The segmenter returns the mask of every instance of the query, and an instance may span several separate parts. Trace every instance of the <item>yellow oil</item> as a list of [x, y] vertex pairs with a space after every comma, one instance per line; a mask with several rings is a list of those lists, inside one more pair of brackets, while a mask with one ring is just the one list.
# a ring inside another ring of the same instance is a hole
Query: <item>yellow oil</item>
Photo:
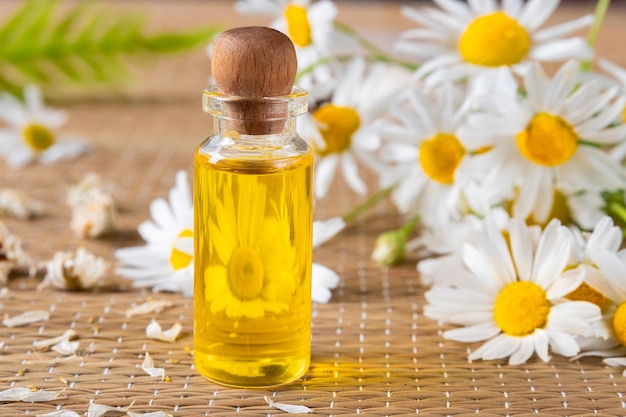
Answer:
[[212, 163], [209, 157], [198, 152], [195, 159], [195, 236], [194, 360], [197, 370], [211, 381], [234, 387], [266, 387], [284, 384], [299, 378], [307, 371], [310, 361], [312, 199], [311, 189], [312, 157], [310, 152], [287, 158], [255, 162], [227, 159]]

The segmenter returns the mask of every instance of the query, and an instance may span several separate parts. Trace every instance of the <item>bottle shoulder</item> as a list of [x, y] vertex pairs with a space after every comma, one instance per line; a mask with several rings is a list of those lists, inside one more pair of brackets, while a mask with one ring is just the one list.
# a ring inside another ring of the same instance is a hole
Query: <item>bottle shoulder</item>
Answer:
[[311, 148], [303, 139], [296, 135], [271, 135], [255, 136], [239, 135], [232, 137], [225, 135], [215, 134], [203, 141], [196, 150], [195, 157], [195, 163], [212, 169], [245, 173], [269, 173], [309, 166], [313, 164], [313, 156]]

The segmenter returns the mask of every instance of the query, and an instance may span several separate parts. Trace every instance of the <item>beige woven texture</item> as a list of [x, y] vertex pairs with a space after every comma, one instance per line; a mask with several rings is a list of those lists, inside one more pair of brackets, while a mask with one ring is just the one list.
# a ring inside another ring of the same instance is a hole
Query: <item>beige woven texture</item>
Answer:
[[[314, 306], [312, 364], [307, 374], [295, 383], [272, 390], [231, 389], [207, 382], [193, 367], [192, 301], [177, 294], [158, 294], [135, 289], [111, 272], [104, 285], [94, 292], [35, 291], [41, 277], [11, 276], [9, 295], [0, 299], [0, 315], [12, 316], [27, 310], [43, 309], [51, 312], [49, 321], [13, 328], [0, 326], [0, 390], [12, 387], [31, 387], [62, 392], [57, 399], [43, 403], [7, 403], [0, 405], [0, 416], [35, 415], [66, 408], [84, 416], [90, 403], [124, 407], [133, 403], [132, 412], [164, 411], [177, 416], [261, 416], [285, 414], [264, 402], [264, 395], [280, 403], [306, 405], [319, 415], [476, 415], [613, 416], [626, 415], [626, 381], [621, 368], [606, 367], [598, 357], [574, 361], [556, 356], [547, 364], [533, 357], [526, 365], [508, 366], [505, 361], [467, 362], [468, 351], [475, 346], [445, 340], [440, 334], [445, 329], [422, 315], [424, 287], [420, 283], [413, 259], [398, 267], [382, 270], [369, 260], [374, 240], [379, 233], [401, 224], [388, 201], [368, 212], [335, 239], [315, 251], [315, 259], [337, 271], [343, 277], [329, 304]], [[23, 239], [26, 251], [42, 262], [57, 252], [83, 246], [115, 263], [112, 254], [116, 248], [143, 244], [135, 229], [141, 221], [148, 219], [150, 200], [166, 196], [178, 169], [192, 170], [192, 156], [196, 145], [211, 132], [211, 118], [200, 110], [200, 93], [207, 83], [209, 64], [204, 51], [199, 51], [147, 63], [137, 70], [137, 82], [115, 94], [76, 96], [57, 104], [69, 112], [70, 120], [64, 131], [69, 135], [87, 138], [95, 147], [89, 155], [72, 162], [10, 170], [0, 161], [0, 188], [17, 188], [45, 202], [45, 216], [31, 221], [6, 220], [11, 231]], [[121, 213], [119, 233], [95, 241], [75, 238], [69, 230], [70, 213], [64, 202], [67, 183], [93, 171], [115, 184]], [[201, 1], [108, 2], [113, 9], [146, 11], [153, 28], [175, 28], [216, 22], [226, 27], [268, 23], [267, 19], [238, 17], [232, 10], [233, 2]], [[368, 35], [374, 41], [388, 44], [400, 30], [412, 27], [399, 13], [400, 3], [339, 3], [340, 19]], [[626, 67], [626, 9], [613, 4], [600, 37], [600, 54]], [[348, 211], [362, 200], [337, 181], [328, 198], [318, 202], [316, 217], [321, 219]], [[32, 342], [59, 335], [70, 328], [76, 331], [80, 345], [79, 354], [69, 359], [51, 351], [37, 351]], [[185, 333], [173, 344], [146, 339], [145, 328], [154, 318], [166, 328], [179, 321]], [[125, 318], [124, 311], [147, 300], [170, 300], [174, 305], [157, 313]], [[592, 11], [593, 2], [580, 2], [561, 7], [551, 24]], [[169, 382], [148, 376], [140, 367], [148, 351], [158, 367], [165, 367]], [[0, 2], [0, 17], [17, 6], [17, 1]]]

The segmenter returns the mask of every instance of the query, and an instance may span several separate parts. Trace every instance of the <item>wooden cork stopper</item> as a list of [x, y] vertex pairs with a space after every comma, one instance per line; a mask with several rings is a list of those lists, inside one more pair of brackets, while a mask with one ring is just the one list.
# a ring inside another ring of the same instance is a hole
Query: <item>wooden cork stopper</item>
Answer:
[[242, 134], [258, 135], [278, 133], [284, 129], [288, 111], [288, 104], [286, 100], [268, 100], [263, 98], [280, 97], [291, 93], [297, 70], [297, 62], [295, 50], [292, 42], [285, 34], [267, 27], [241, 27], [224, 31], [214, 43], [212, 58], [212, 71], [219, 93], [226, 96], [233, 96], [242, 98], [228, 102], [228, 112], [232, 120], [232, 128]]

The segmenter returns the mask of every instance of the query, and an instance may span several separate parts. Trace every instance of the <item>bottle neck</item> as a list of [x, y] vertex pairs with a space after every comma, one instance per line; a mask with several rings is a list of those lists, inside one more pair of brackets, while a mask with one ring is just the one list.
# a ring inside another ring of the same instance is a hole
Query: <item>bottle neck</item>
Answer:
[[[214, 115], [213, 120], [213, 134], [225, 137], [236, 138], [245, 137], [251, 140], [261, 140], [278, 137], [290, 137], [297, 134], [296, 127], [296, 117], [288, 117], [287, 119], [271, 121], [271, 126], [265, 129], [254, 121], [248, 121], [240, 119], [231, 119], [226, 117], [222, 117]], [[246, 128], [246, 125], [257, 125], [254, 129]], [[248, 133], [252, 130], [253, 134]]]

